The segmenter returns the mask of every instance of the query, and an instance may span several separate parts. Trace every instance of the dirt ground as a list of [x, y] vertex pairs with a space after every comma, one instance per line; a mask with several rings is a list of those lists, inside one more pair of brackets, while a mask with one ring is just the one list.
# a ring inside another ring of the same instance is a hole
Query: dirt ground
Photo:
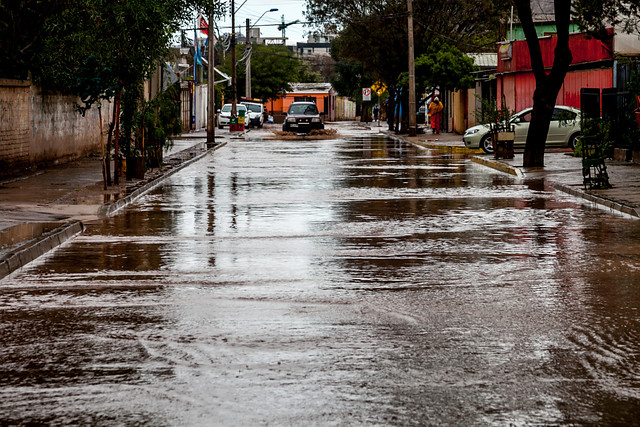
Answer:
[[271, 130], [273, 135], [268, 139], [289, 140], [313, 140], [334, 139], [339, 137], [337, 129], [331, 129], [313, 130], [307, 134], [298, 133], [292, 132], [287, 132], [276, 130]]

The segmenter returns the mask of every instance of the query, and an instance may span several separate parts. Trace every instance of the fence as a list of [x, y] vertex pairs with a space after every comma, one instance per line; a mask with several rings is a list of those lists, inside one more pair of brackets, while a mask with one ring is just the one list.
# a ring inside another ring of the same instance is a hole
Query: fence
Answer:
[[635, 100], [630, 92], [616, 88], [606, 88], [601, 90], [596, 88], [584, 88], [580, 90], [581, 98], [581, 109], [583, 119], [596, 119], [601, 117], [608, 123], [608, 136], [615, 148], [630, 148], [633, 143], [633, 134], [639, 129], [633, 113], [633, 107], [635, 104]]
[[180, 96], [180, 107], [181, 119], [183, 128], [183, 132], [187, 132], [192, 129], [193, 102], [192, 89], [192, 83], [188, 81], [188, 85], [181, 87]]
[[[16, 175], [29, 168], [35, 168], [49, 164], [62, 162], [100, 151], [100, 126], [97, 109], [92, 107], [83, 117], [77, 110], [75, 106], [81, 102], [77, 97], [58, 94], [45, 93], [28, 81], [2, 79], [0, 83], [0, 175]], [[106, 130], [112, 115], [112, 103], [104, 102], [102, 110], [103, 126]]]
[[[180, 98], [180, 114], [184, 132], [206, 128], [207, 124], [208, 98], [207, 84], [200, 84], [195, 86], [190, 80], [187, 84], [181, 87]], [[195, 106], [194, 103], [194, 92], [195, 94]]]

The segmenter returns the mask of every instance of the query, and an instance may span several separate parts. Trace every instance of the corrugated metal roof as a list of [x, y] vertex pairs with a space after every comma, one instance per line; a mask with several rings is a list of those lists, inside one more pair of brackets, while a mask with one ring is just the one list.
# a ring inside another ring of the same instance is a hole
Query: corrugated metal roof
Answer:
[[497, 68], [498, 61], [497, 57], [497, 53], [469, 53], [466, 55], [474, 60], [474, 65], [480, 68]]
[[531, 3], [532, 17], [533, 15], [534, 22], [555, 22], [555, 15], [554, 0], [532, 0]]
[[287, 93], [327, 93], [331, 91], [332, 87], [331, 83], [291, 83], [292, 90]]
[[[553, 0], [531, 0], [530, 4], [532, 13], [533, 20], [535, 23], [550, 22], [555, 22], [555, 9]], [[519, 19], [516, 17], [514, 17], [514, 23], [518, 23]], [[514, 5], [514, 13], [518, 13], [517, 12]]]

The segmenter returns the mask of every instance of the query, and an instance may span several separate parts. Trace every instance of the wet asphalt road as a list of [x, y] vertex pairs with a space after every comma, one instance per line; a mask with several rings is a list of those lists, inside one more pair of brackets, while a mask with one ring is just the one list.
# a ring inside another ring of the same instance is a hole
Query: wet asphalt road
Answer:
[[0, 423], [195, 425], [378, 425], [637, 424], [640, 417], [640, 239], [640, 223], [580, 205], [573, 199], [554, 193], [542, 180], [518, 181], [457, 157], [413, 148], [374, 136], [323, 141], [236, 141], [175, 175], [150, 194], [115, 217], [90, 226], [85, 234], [0, 282]]

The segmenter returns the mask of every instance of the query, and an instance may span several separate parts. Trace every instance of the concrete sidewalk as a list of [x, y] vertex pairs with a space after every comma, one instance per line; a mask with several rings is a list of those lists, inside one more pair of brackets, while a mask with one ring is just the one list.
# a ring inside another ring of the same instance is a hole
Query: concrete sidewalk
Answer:
[[86, 157], [64, 164], [36, 171], [28, 175], [16, 177], [0, 182], [0, 279], [84, 230], [84, 224], [112, 214], [149, 190], [169, 176], [225, 144], [227, 138], [217, 138], [215, 147], [208, 151], [206, 145], [206, 132], [201, 131], [183, 135], [175, 139], [172, 147], [164, 153], [164, 166], [146, 171], [144, 179], [127, 180], [122, 177], [119, 185], [104, 190], [100, 157]]
[[582, 167], [582, 158], [574, 157], [570, 149], [564, 150], [550, 150], [545, 156], [545, 168], [523, 168], [523, 153], [516, 153], [515, 158], [510, 160], [496, 160], [491, 156], [477, 156], [472, 159], [480, 164], [484, 159], [490, 167], [498, 168], [505, 165], [511, 170], [518, 170], [522, 172], [524, 178], [544, 178], [550, 186], [557, 190], [571, 195], [604, 209], [630, 216], [640, 220], [640, 165], [629, 162], [623, 162], [606, 159], [605, 164], [612, 188], [606, 189], [586, 189], [583, 184]]
[[517, 150], [514, 159], [494, 159], [493, 155], [487, 155], [481, 150], [470, 150], [465, 147], [461, 135], [449, 133], [437, 135], [426, 134], [409, 137], [405, 135], [399, 136], [386, 132], [390, 137], [399, 138], [424, 148], [456, 153], [465, 153], [472, 157], [474, 162], [511, 175], [517, 178], [524, 179], [543, 178], [552, 188], [581, 199], [587, 203], [594, 204], [601, 208], [617, 213], [640, 219], [640, 165], [629, 162], [623, 162], [606, 159], [605, 163], [612, 188], [608, 189], [597, 189], [589, 190], [584, 188], [582, 173], [582, 159], [573, 156], [572, 149], [548, 149], [545, 155], [545, 168], [523, 168], [523, 150]]

